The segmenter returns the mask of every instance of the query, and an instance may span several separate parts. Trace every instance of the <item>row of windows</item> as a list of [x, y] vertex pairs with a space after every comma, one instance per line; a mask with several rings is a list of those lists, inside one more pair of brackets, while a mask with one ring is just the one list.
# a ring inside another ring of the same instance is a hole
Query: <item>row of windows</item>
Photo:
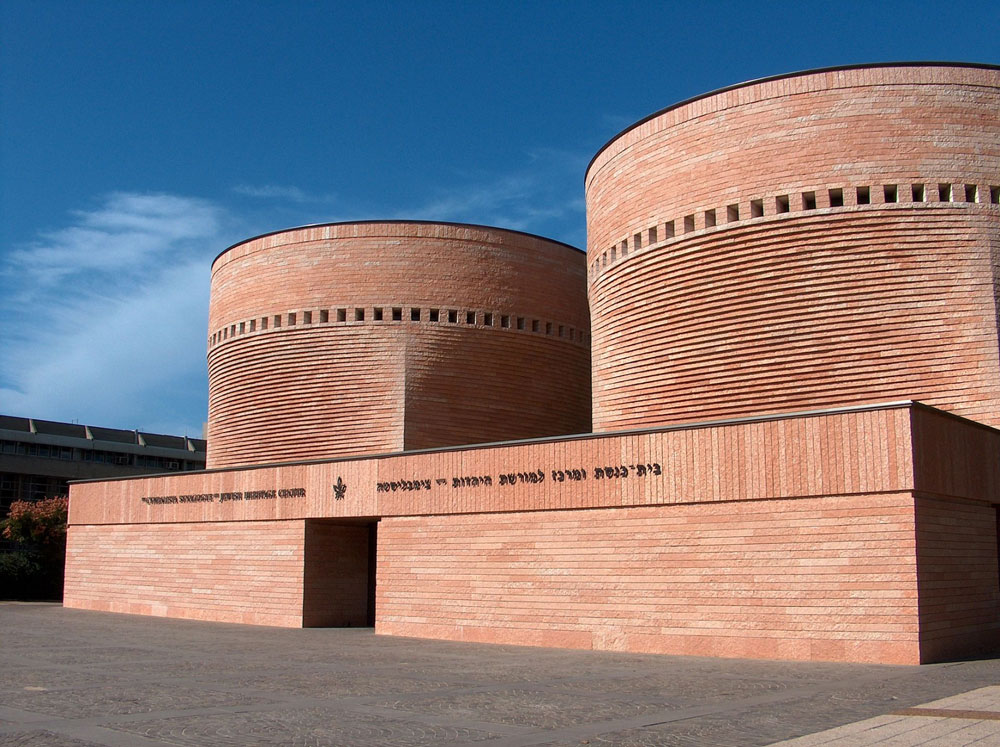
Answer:
[[833, 188], [823, 191], [805, 191], [796, 195], [786, 194], [751, 200], [745, 205], [731, 204], [722, 209], [711, 209], [687, 215], [676, 221], [672, 220], [633, 234], [631, 239], [625, 238], [602, 253], [589, 267], [592, 278], [610, 264], [645, 246], [649, 246], [697, 230], [715, 227], [722, 221], [727, 223], [802, 210], [808, 210], [880, 203], [896, 203], [951, 202], [1000, 204], [1000, 186], [993, 184], [982, 190], [979, 185], [942, 183], [932, 184], [914, 183], [905, 185], [891, 184], [874, 187]]
[[0, 453], [12, 455], [56, 459], [67, 461], [81, 461], [91, 463], [161, 469], [165, 471], [202, 469], [204, 465], [200, 463], [166, 457], [65, 447], [53, 445], [29, 443], [5, 440], [0, 440]]
[[71, 448], [55, 446], [0, 440], [0, 453], [7, 454], [41, 457], [68, 460], [74, 460], [74, 451], [79, 451]]
[[231, 324], [212, 334], [209, 344], [213, 346], [236, 336], [279, 328], [318, 324], [374, 321], [379, 322], [424, 322], [473, 326], [522, 331], [547, 335], [579, 343], [587, 342], [585, 331], [571, 326], [526, 317], [471, 310], [407, 307], [380, 307], [376, 306], [313, 310], [270, 315]]
[[68, 485], [65, 479], [57, 477], [6, 473], [0, 473], [0, 518], [7, 517], [10, 505], [13, 501], [22, 500], [35, 501], [51, 497], [68, 495]]

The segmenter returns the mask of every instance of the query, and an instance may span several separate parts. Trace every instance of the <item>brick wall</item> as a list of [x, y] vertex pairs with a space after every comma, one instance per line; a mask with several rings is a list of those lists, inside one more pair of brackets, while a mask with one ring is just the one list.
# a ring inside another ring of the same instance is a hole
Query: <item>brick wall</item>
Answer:
[[382, 519], [379, 529], [376, 633], [464, 640], [694, 655], [912, 663], [918, 662], [916, 577], [912, 499], [904, 493], [779, 501], [683, 505], [669, 507]]
[[1000, 216], [972, 215], [963, 207], [795, 218], [760, 227], [745, 226], [680, 242], [672, 251], [641, 253], [607, 270], [592, 288], [594, 428], [600, 430], [655, 426], [663, 423], [913, 398], [988, 423], [1000, 423], [1000, 378], [992, 259], [987, 235], [1000, 232]]
[[645, 427], [703, 417], [727, 417], [897, 399], [915, 399], [991, 424], [1000, 424], [1000, 366], [997, 355], [996, 251], [1000, 243], [1000, 121], [1000, 70], [969, 67], [889, 67], [802, 74], [740, 87], [675, 107], [623, 133], [597, 156], [587, 174], [588, 254], [593, 335], [594, 429]]
[[444, 224], [392, 222], [329, 225], [282, 232], [244, 242], [224, 252], [213, 265], [209, 339], [209, 468], [291, 459], [316, 458], [585, 432], [590, 428], [589, 328], [583, 252], [559, 243], [510, 231]]
[[914, 483], [918, 486], [915, 510], [922, 661], [938, 661], [992, 650], [1000, 638], [1000, 585], [998, 555], [1000, 488], [1000, 462], [996, 456], [1000, 447], [1000, 434], [996, 430], [923, 408], [912, 410]]
[[175, 524], [85, 525], [71, 526], [68, 533], [64, 607], [173, 617], [293, 627], [302, 625], [304, 542], [304, 521]]
[[[156, 523], [377, 517], [451, 513], [486, 513], [707, 502], [763, 501], [768, 499], [901, 492], [915, 487], [910, 426], [913, 406], [905, 403], [808, 415], [683, 426], [648, 432], [582, 437], [388, 456], [156, 476], [125, 481], [80, 483], [70, 487], [70, 522], [74, 524]], [[271, 499], [182, 501], [184, 495], [248, 493], [270, 490]], [[305, 495], [281, 498], [278, 491], [300, 487]], [[347, 488], [342, 498], [336, 498], [332, 487], [340, 479]], [[151, 503], [148, 496], [173, 496], [177, 502]], [[952, 417], [960, 434], [976, 427]], [[994, 443], [984, 454], [996, 454], [1000, 444]]]
[[843, 189], [847, 208], [856, 204], [856, 187], [870, 187], [872, 204], [884, 203], [883, 185], [924, 184], [926, 200], [936, 201], [939, 182], [955, 186], [954, 199], [963, 201], [966, 182], [980, 186], [980, 202], [989, 202], [983, 186], [997, 185], [1000, 150], [996, 112], [1000, 107], [1000, 70], [974, 67], [886, 66], [787, 76], [762, 83], [751, 83], [671, 108], [620, 134], [595, 157], [586, 174], [589, 262], [636, 233], [673, 219], [678, 233], [683, 232], [683, 217], [691, 215], [697, 230], [705, 227], [705, 210], [715, 209], [719, 226], [728, 223], [727, 206], [739, 205], [742, 220], [750, 216], [750, 200], [763, 199], [764, 216], [775, 215], [777, 196], [788, 196], [791, 211], [801, 208], [802, 192], [816, 191], [818, 209], [829, 205], [828, 189]]
[[441, 328], [422, 330], [419, 335], [412, 335], [407, 347], [407, 364], [404, 447], [408, 450], [516, 439], [590, 432], [590, 348], [576, 343], [558, 342], [536, 335], [499, 334], [488, 330], [467, 330], [461, 333]]
[[214, 350], [210, 357], [209, 467], [239, 464], [318, 458], [347, 454], [382, 453], [401, 450], [403, 442], [405, 370], [402, 335], [363, 328], [311, 330], [298, 330], [238, 340]]
[[1000, 495], [1000, 431], [927, 408], [913, 408], [911, 412], [914, 484], [923, 493], [999, 502]]

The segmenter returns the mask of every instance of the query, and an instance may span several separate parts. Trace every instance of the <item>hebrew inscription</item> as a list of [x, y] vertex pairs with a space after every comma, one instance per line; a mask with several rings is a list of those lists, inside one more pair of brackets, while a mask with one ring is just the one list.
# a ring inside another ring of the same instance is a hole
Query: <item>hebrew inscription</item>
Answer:
[[377, 493], [431, 491], [434, 487], [457, 489], [494, 487], [494, 485], [505, 488], [520, 485], [536, 485], [549, 481], [557, 483], [577, 483], [592, 480], [647, 479], [663, 475], [662, 466], [658, 463], [599, 466], [588, 469], [580, 467], [570, 467], [545, 471], [541, 469], [523, 472], [502, 472], [495, 476], [489, 475], [480, 475], [425, 478], [416, 478], [378, 482], [376, 487]]

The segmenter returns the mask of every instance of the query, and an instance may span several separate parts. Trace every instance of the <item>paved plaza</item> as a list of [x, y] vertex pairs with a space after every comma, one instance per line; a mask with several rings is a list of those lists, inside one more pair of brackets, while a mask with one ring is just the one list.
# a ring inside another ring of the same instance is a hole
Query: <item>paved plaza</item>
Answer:
[[375, 636], [371, 629], [279, 629], [67, 610], [56, 604], [0, 603], [0, 745], [432, 745], [481, 743], [489, 745], [766, 745], [789, 740], [795, 745], [1000, 745], [1000, 658], [913, 667], [710, 659], [483, 645]]

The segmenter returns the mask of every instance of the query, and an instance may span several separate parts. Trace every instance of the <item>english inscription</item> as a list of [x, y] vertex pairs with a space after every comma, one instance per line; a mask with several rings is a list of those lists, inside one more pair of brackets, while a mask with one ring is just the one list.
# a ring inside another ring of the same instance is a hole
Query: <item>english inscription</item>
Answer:
[[201, 503], [216, 502], [221, 503], [239, 501], [272, 500], [290, 498], [306, 498], [306, 488], [284, 488], [280, 489], [260, 490], [241, 492], [229, 492], [194, 494], [161, 496], [144, 496], [140, 500], [148, 505], [158, 505], [188, 503]]

